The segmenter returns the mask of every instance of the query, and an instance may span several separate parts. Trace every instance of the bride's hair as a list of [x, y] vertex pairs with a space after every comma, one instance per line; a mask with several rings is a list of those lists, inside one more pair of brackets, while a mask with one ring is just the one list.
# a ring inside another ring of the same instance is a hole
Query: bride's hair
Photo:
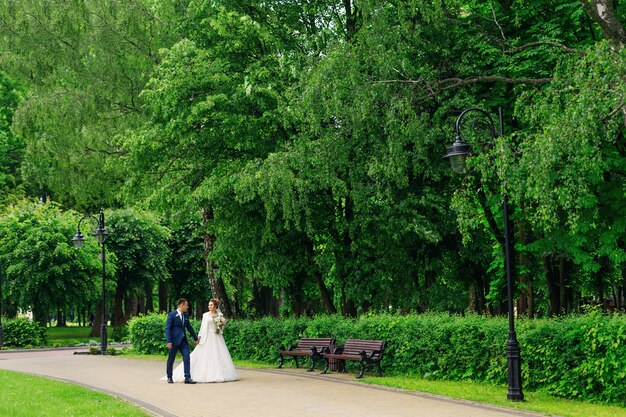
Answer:
[[213, 303], [216, 309], [220, 308], [219, 307], [219, 300], [214, 298], [213, 298], [209, 300], [209, 303]]

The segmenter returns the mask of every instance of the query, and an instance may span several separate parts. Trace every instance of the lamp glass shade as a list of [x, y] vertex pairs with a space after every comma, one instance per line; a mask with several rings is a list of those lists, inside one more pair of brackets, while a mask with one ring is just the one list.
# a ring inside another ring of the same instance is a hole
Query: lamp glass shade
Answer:
[[84, 244], [85, 238], [80, 231], [77, 231], [75, 236], [72, 239], [73, 242], [77, 248], [81, 248]]
[[99, 243], [103, 244], [106, 240], [108, 233], [105, 229], [99, 227], [93, 234], [98, 242]]
[[457, 173], [462, 173], [465, 171], [467, 164], [466, 166], [467, 155], [455, 155], [449, 158], [451, 165], [452, 170]]

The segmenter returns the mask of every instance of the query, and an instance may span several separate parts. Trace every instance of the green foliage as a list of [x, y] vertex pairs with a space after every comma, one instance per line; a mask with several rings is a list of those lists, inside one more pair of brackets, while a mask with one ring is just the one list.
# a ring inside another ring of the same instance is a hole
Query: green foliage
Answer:
[[[0, 213], [0, 273], [3, 277], [4, 290], [2, 296], [16, 304], [32, 309], [36, 320], [45, 323], [45, 316], [50, 308], [69, 305], [79, 300], [92, 301], [98, 294], [97, 280], [101, 267], [98, 257], [99, 251], [95, 239], [87, 239], [83, 248], [79, 250], [75, 248], [71, 240], [75, 233], [78, 218], [74, 212], [62, 211], [57, 204], [50, 202], [36, 202], [23, 199]], [[107, 273], [112, 276], [115, 270], [115, 257], [111, 255], [108, 259]]]
[[112, 210], [107, 217], [107, 228], [109, 235], [106, 247], [116, 255], [116, 284], [118, 293], [125, 294], [130, 290], [152, 288], [155, 282], [165, 279], [169, 275], [166, 266], [170, 256], [170, 249], [167, 243], [170, 236], [169, 230], [160, 224], [159, 220], [153, 213], [131, 209]]
[[18, 188], [21, 184], [20, 166], [23, 157], [24, 143], [11, 132], [11, 128], [13, 121], [15, 111], [20, 101], [23, 97], [23, 90], [21, 86], [3, 71], [0, 71], [0, 205], [4, 205], [11, 194], [16, 194]]
[[26, 318], [17, 318], [13, 319], [4, 319], [2, 322], [4, 333], [4, 345], [7, 347], [17, 348], [32, 347], [40, 347], [46, 345], [46, 329], [35, 322], [30, 321]]
[[[503, 318], [488, 318], [474, 315], [458, 316], [431, 314], [401, 316], [382, 314], [352, 319], [339, 316], [324, 316], [278, 319], [268, 317], [257, 320], [231, 320], [227, 325], [224, 335], [233, 359], [277, 362], [277, 347], [282, 344], [288, 347], [295, 344], [303, 337], [335, 337], [339, 344], [350, 338], [386, 340], [387, 344], [383, 365], [384, 371], [393, 374], [410, 374], [434, 380], [458, 380], [506, 384], [507, 368], [505, 347], [508, 336], [508, 322]], [[623, 385], [626, 353], [626, 316], [612, 316], [590, 315], [586, 316], [573, 316], [557, 319], [517, 320], [517, 331], [522, 353], [522, 367], [524, 386], [534, 390], [543, 390], [557, 397], [593, 400], [622, 404], [626, 401], [626, 391]], [[144, 353], [164, 353], [164, 315], [151, 315], [134, 319], [131, 323], [131, 339], [135, 350]]]
[[129, 338], [129, 328], [128, 324], [123, 326], [115, 327], [112, 332], [111, 335], [112, 340], [116, 341], [117, 342], [123, 342], [128, 340]]
[[[0, 207], [16, 194], [49, 195], [69, 209], [140, 206], [111, 214], [111, 246], [120, 257], [116, 316], [122, 316], [121, 299], [133, 292], [150, 300], [157, 280], [174, 292], [207, 300], [206, 260], [216, 276], [211, 290], [227, 293], [233, 315], [344, 313], [353, 316], [371, 311], [465, 311], [471, 298], [476, 310], [500, 314], [503, 297], [502, 198], [505, 191], [514, 205], [512, 216], [518, 231], [520, 291], [534, 308], [529, 315], [578, 309], [585, 299], [623, 293], [626, 258], [624, 111], [625, 53], [585, 11], [586, 2], [563, 0], [476, 1], [291, 0], [69, 1], [20, 0], [0, 3]], [[467, 107], [504, 108], [504, 138], [491, 143], [485, 120], [467, 118], [462, 133], [475, 152], [468, 162], [472, 169], [462, 180], [453, 178], [442, 158], [458, 113]], [[30, 296], [44, 279], [28, 277], [25, 290], [15, 285], [17, 276], [32, 275], [24, 251], [15, 238], [1, 248], [11, 306], [45, 303]], [[147, 225], [161, 215], [172, 229], [185, 235], [173, 244], [173, 260], [162, 243], [163, 230]], [[618, 26], [623, 24], [625, 1], [614, 1]], [[67, 263], [45, 258], [46, 264], [68, 273]], [[54, 296], [49, 306], [60, 307], [66, 300]], [[154, 239], [133, 230], [143, 224]], [[139, 209], [152, 209], [158, 214], [142, 216]], [[93, 283], [83, 292], [93, 299]], [[202, 209], [211, 216], [201, 222]]]
[[29, 92], [16, 110], [12, 128], [25, 145], [22, 172], [29, 192], [38, 196], [51, 195], [55, 200], [74, 208], [95, 209], [120, 201], [116, 191], [125, 177], [119, 159], [122, 155], [119, 136], [128, 129], [139, 126], [145, 121], [139, 95], [157, 58], [158, 49], [170, 45], [173, 32], [166, 24], [173, 5], [158, 5], [152, 0], [125, 2], [91, 0], [66, 2], [58, 1], [25, 0], [4, 2], [0, 6], [0, 66], [26, 87]]
[[[128, 323], [129, 337], [131, 343], [134, 351], [144, 354], [159, 354], [166, 355], [168, 351], [166, 344], [165, 332], [166, 314], [150, 314], [148, 315], [135, 317]], [[191, 318], [190, 323], [198, 333], [200, 326], [200, 322]], [[192, 342], [189, 347], [193, 348], [194, 344]]]

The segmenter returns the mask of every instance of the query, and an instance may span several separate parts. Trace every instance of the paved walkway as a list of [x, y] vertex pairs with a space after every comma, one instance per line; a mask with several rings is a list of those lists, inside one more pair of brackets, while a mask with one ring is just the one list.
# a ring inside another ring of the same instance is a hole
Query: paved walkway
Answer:
[[65, 351], [24, 352], [16, 353], [0, 352], [0, 369], [10, 370], [47, 376], [79, 384], [123, 398], [146, 409], [155, 415], [165, 417], [179, 416], [218, 417], [312, 417], [317, 416], [348, 417], [525, 417], [538, 415], [432, 396], [370, 386], [354, 382], [354, 375], [320, 375], [316, 373], [308, 373], [301, 369], [271, 370], [238, 369], [241, 381], [220, 384], [170, 385], [158, 379], [164, 374], [165, 362], [127, 359], [118, 357], [87, 355], [73, 355], [71, 351]]

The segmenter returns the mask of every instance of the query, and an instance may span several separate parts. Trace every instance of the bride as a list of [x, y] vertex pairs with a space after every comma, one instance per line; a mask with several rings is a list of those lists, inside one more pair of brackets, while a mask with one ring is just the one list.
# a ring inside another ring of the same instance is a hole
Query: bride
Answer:
[[[239, 379], [223, 336], [217, 326], [216, 321], [223, 320], [223, 315], [218, 311], [219, 303], [217, 299], [211, 299], [208, 305], [209, 311], [203, 314], [202, 322], [199, 334], [199, 342], [193, 351], [190, 356], [191, 368], [191, 374], [194, 381], [202, 383], [211, 382], [218, 382], [235, 381]], [[174, 382], [180, 382], [184, 381], [183, 368], [182, 362], [173, 372], [173, 378]]]

